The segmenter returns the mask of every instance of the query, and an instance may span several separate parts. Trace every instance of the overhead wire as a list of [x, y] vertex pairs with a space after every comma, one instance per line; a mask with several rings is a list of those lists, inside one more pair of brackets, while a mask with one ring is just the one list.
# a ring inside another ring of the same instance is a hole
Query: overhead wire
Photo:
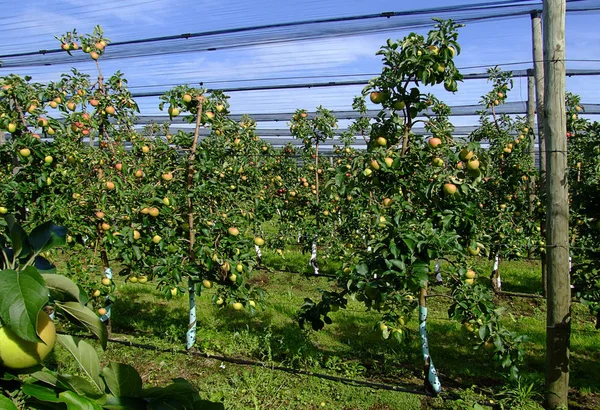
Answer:
[[[336, 38], [359, 33], [375, 33], [428, 26], [432, 25], [430, 18], [405, 22], [395, 20], [390, 22], [392, 18], [402, 17], [427, 16], [433, 13], [464, 13], [453, 17], [460, 22], [476, 21], [486, 19], [510, 18], [516, 15], [527, 14], [540, 5], [527, 1], [506, 1], [508, 2], [485, 3], [393, 12], [389, 12], [345, 17], [339, 17], [241, 27], [130, 40], [114, 42], [108, 46], [113, 51], [104, 59], [119, 59], [139, 56], [176, 54], [194, 51], [210, 51], [311, 39], [328, 38]], [[62, 64], [83, 61], [88, 57], [80, 54], [69, 59], [61, 49], [53, 49], [0, 55], [5, 68], [25, 67], [29, 66]], [[348, 26], [347, 23], [360, 22], [369, 22], [377, 18], [378, 24], [357, 24]], [[163, 46], [144, 47], [131, 49], [125, 46], [137, 46], [148, 45], [158, 43]], [[516, 12], [505, 12], [505, 7], [517, 7]], [[591, 10], [600, 10], [600, 5], [586, 9]], [[311, 30], [298, 30], [310, 25]], [[468, 15], [475, 12], [480, 13], [476, 16]], [[381, 23], [382, 18], [388, 20]], [[174, 41], [178, 46], [173, 47]], [[488, 10], [487, 14], [481, 13]]]

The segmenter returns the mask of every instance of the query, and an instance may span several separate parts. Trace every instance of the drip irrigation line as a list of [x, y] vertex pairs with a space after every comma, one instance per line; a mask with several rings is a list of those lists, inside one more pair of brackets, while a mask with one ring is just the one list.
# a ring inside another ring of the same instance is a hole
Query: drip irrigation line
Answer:
[[294, 271], [274, 269], [270, 269], [266, 267], [257, 267], [256, 270], [257, 271], [268, 273], [278, 273], [293, 274], [297, 274], [309, 277], [323, 277], [327, 278], [336, 279], [338, 278], [338, 276], [329, 274], [316, 274], [313, 272], [306, 272], [308, 273]]
[[[423, 390], [414, 388], [407, 385], [393, 385], [363, 380], [359, 380], [309, 371], [290, 368], [278, 365], [273, 365], [260, 361], [236, 358], [200, 352], [194, 349], [189, 351], [178, 349], [170, 349], [162, 348], [153, 345], [111, 338], [109, 337], [106, 341], [125, 346], [162, 353], [166, 353], [187, 355], [239, 365], [257, 367], [273, 370], [281, 371], [296, 375], [304, 375], [346, 384], [358, 387], [367, 387], [380, 390], [394, 391], [419, 395], [424, 396], [432, 396]], [[57, 332], [69, 336], [90, 339], [98, 339], [93, 335], [74, 335], [62, 332]], [[481, 404], [495, 408], [500, 408], [497, 404], [488, 400], [478, 402]], [[452, 397], [447, 393], [443, 392], [438, 396], [446, 400], [454, 401], [458, 399]], [[461, 386], [460, 382], [446, 378], [457, 385]], [[479, 390], [487, 394], [490, 394], [480, 389]]]
[[[537, 294], [526, 293], [506, 291], [501, 291], [493, 293], [496, 294], [494, 295], [500, 296], [524, 298], [533, 299], [540, 299], [545, 300], [548, 298], [544, 296]], [[571, 302], [574, 303], [584, 303], [581, 298], [571, 297]]]

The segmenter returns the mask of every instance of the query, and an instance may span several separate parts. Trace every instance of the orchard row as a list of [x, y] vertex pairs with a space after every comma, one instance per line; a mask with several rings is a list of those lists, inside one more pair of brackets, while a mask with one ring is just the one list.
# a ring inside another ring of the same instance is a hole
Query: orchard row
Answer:
[[[513, 85], [509, 75], [490, 69], [492, 90], [481, 98], [493, 114], [482, 113], [480, 127], [465, 141], [454, 139], [449, 106], [422, 88], [440, 83], [453, 93], [462, 77], [452, 61], [460, 51], [456, 23], [441, 20], [426, 37], [414, 33], [382, 47], [383, 70], [354, 101], [353, 108], [363, 114], [342, 136], [331, 160], [320, 155], [319, 145], [334, 137], [338, 121], [326, 108], [318, 107], [315, 116], [299, 109], [288, 123], [293, 136], [303, 141], [304, 147], [275, 149], [258, 137], [253, 119], [244, 116], [239, 123], [230, 119], [227, 95], [179, 85], [161, 97], [160, 109], [196, 125], [193, 132], [168, 133], [168, 124], [152, 124], [138, 132], [133, 123], [138, 108], [121, 73], [95, 80], [74, 70], [59, 81], [43, 85], [18, 76], [2, 77], [0, 96], [0, 127], [11, 134], [8, 142], [0, 146], [0, 212], [13, 214], [27, 227], [49, 220], [68, 228], [71, 248], [92, 248], [101, 254], [104, 272], [116, 261], [131, 282], [153, 280], [170, 298], [184, 292], [188, 280], [199, 295], [206, 288], [216, 289], [212, 300], [216, 305], [252, 311], [262, 305], [263, 291], [247, 284], [253, 268], [259, 263], [261, 245], [282, 253], [286, 246], [300, 246], [312, 254], [311, 263], [318, 274], [318, 264], [327, 257], [340, 263], [335, 290], [324, 292], [321, 301], [308, 300], [301, 308], [300, 324], [318, 330], [331, 321], [329, 312], [345, 307], [350, 295], [381, 312], [381, 321], [375, 324], [385, 338], [406, 339], [409, 319], [418, 309], [421, 328], [425, 327], [427, 312], [425, 299], [437, 260], [449, 261], [443, 278], [455, 300], [449, 313], [471, 333], [474, 346], [485, 346], [493, 357], [515, 377], [522, 354], [518, 336], [504, 329], [488, 288], [477, 281], [469, 259], [480, 254], [508, 258], [543, 254], [546, 245], [539, 231], [544, 210], [532, 157], [532, 132], [525, 119], [495, 114], [495, 107], [504, 103]], [[591, 214], [589, 192], [598, 192], [594, 158], [582, 144], [576, 168], [578, 184], [589, 184], [586, 191], [574, 191], [574, 240], [589, 249], [597, 245], [596, 216]], [[103, 273], [88, 271], [84, 262], [73, 258], [69, 266], [104, 316], [104, 297], [111, 297], [115, 284], [106, 276], [102, 286], [85, 278]], [[578, 101], [572, 100], [569, 126], [575, 141], [591, 142], [597, 127], [577, 117]], [[426, 332], [420, 332], [426, 366], [426, 385], [439, 392], [439, 384], [428, 355]], [[375, 118], [366, 118], [366, 96], [382, 108]], [[350, 147], [356, 135], [364, 136], [369, 148], [361, 152]], [[280, 236], [268, 237], [262, 232], [266, 223], [279, 225]], [[78, 41], [93, 48], [107, 39], [92, 36]], [[411, 129], [421, 121], [429, 136], [416, 136]], [[199, 139], [200, 127], [211, 130], [207, 137]], [[52, 136], [53, 143], [42, 142], [41, 134]], [[489, 149], [481, 149], [480, 141], [489, 142]], [[68, 32], [69, 45], [78, 37]], [[91, 59], [102, 56], [89, 49]]]

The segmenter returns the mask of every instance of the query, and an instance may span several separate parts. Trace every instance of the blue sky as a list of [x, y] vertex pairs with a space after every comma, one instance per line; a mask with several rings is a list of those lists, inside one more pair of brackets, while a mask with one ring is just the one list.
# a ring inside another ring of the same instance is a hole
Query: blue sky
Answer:
[[[0, 25], [0, 54], [56, 48], [60, 45], [53, 37], [76, 27], [79, 33], [91, 32], [95, 25], [100, 24], [109, 38], [115, 42], [152, 37], [278, 23], [463, 4], [481, 3], [481, 0], [462, 0], [458, 1], [426, 0], [416, 2], [374, 0], [370, 1], [320, 1], [314, 0], [280, 1], [203, 0], [183, 2], [159, 0], [106, 1], [97, 3], [81, 0], [40, 1], [27, 0], [4, 5]], [[374, 54], [387, 38], [399, 39], [408, 34], [408, 29], [389, 32], [314, 40], [298, 41], [212, 51], [101, 61], [105, 76], [119, 69], [124, 72], [133, 91], [145, 91], [171, 84], [206, 82], [209, 87], [227, 87], [266, 84], [284, 84], [292, 80], [265, 80], [271, 78], [305, 76], [328, 76], [355, 74], [376, 74], [380, 69], [380, 59]], [[484, 21], [470, 24], [460, 30], [459, 39], [464, 52], [456, 59], [458, 67], [491, 65], [531, 60], [531, 32], [529, 15], [516, 18]], [[349, 109], [353, 96], [360, 94], [361, 86], [231, 93], [232, 113], [292, 112], [296, 108], [314, 109], [319, 104], [331, 109]], [[600, 51], [600, 30], [595, 29], [599, 14], [575, 13], [567, 17], [567, 58], [571, 60], [597, 59]], [[486, 81], [472, 80], [460, 85], [459, 92], [454, 95], [440, 91], [439, 95], [451, 105], [475, 104], [487, 89]], [[568, 78], [568, 90], [580, 94], [584, 103], [595, 103], [600, 77]], [[44, 82], [58, 79], [60, 74], [71, 69], [69, 65], [17, 69], [10, 72], [33, 75], [35, 81]], [[526, 99], [526, 79], [517, 79], [510, 100], [519, 101]], [[158, 114], [156, 98], [139, 99], [143, 114]], [[600, 69], [600, 62], [569, 62], [566, 67]], [[94, 74], [95, 68], [91, 61], [72, 65], [80, 70]], [[530, 64], [504, 66], [508, 69], [529, 68]], [[485, 68], [464, 69], [464, 72], [483, 72]], [[476, 118], [462, 118], [459, 123], [474, 122]], [[415, 30], [425, 35], [429, 28]], [[9, 74], [7, 69], [0, 69], [0, 75]], [[314, 80], [304, 79], [298, 82], [310, 82]]]

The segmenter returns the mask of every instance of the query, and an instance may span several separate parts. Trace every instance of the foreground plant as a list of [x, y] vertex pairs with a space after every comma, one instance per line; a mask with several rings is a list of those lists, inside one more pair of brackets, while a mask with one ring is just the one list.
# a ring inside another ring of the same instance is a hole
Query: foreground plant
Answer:
[[[102, 369], [99, 358], [92, 345], [67, 335], [57, 335], [53, 317], [67, 318], [71, 323], [84, 326], [97, 337], [102, 347], [106, 348], [107, 338], [106, 328], [97, 315], [86, 306], [87, 298], [79, 286], [66, 277], [54, 273], [56, 268], [42, 254], [66, 243], [66, 229], [49, 222], [36, 227], [28, 235], [11, 215], [6, 215], [0, 224], [4, 229], [0, 241], [2, 256], [0, 260], [0, 382], [0, 407], [4, 409], [103, 409], [127, 408], [148, 409], [169, 407], [180, 409], [222, 409], [223, 405], [201, 400], [195, 388], [183, 379], [176, 379], [173, 384], [163, 388], [142, 389], [142, 379], [135, 369], [129, 365], [112, 362]], [[64, 374], [42, 366], [43, 361], [48, 358], [55, 346], [56, 341], [71, 354], [79, 365], [81, 375]]]

